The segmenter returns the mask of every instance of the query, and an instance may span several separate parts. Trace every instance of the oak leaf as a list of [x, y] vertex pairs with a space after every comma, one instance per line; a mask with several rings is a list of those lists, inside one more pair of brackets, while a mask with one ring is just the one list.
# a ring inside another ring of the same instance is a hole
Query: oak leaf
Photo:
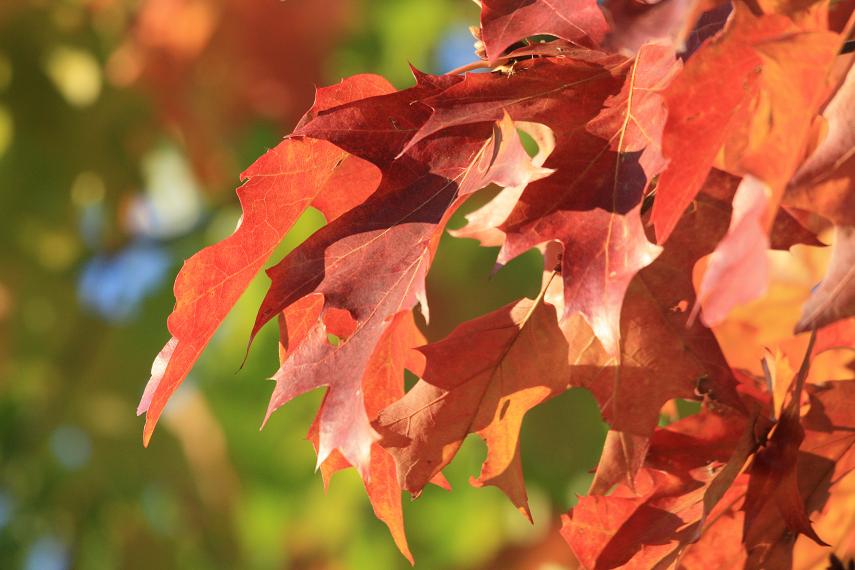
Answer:
[[[402, 313], [397, 314], [378, 342], [367, 366], [363, 382], [366, 413], [371, 420], [375, 419], [380, 411], [404, 395], [404, 368], [420, 371], [424, 365], [410, 349], [423, 344], [425, 340], [415, 323], [412, 313]], [[398, 484], [396, 466], [390, 453], [375, 442], [371, 447], [370, 464], [367, 476], [363, 481], [376, 516], [386, 524], [399, 550], [413, 564], [413, 558], [406, 539], [401, 501], [401, 490]], [[351, 465], [339, 452], [335, 451], [319, 466], [326, 488], [334, 473]], [[325, 399], [308, 434], [317, 452], [319, 448], [319, 422], [326, 404]], [[440, 473], [433, 480], [442, 486], [448, 485]]]
[[[176, 306], [169, 318], [168, 325], [172, 338], [157, 357], [137, 412], [147, 414], [143, 440], [147, 445], [166, 402], [186, 376], [228, 312], [301, 213], [312, 204], [318, 205], [330, 220], [375, 189], [380, 180], [380, 173], [374, 166], [324, 141], [287, 139], [260, 159], [242, 175], [247, 182], [237, 190], [244, 212], [235, 233], [223, 241], [196, 254], [186, 262], [175, 283]], [[343, 185], [349, 185], [360, 190], [350, 195], [343, 195], [337, 191]]]
[[[318, 460], [321, 464], [335, 448], [366, 478], [369, 471], [371, 445], [377, 438], [365, 410], [365, 374], [371, 355], [395, 314], [409, 310], [419, 301], [426, 314], [424, 279], [445, 224], [461, 198], [493, 182], [505, 185], [518, 185], [527, 176], [541, 176], [549, 173], [532, 165], [509, 118], [505, 118], [495, 129], [488, 123], [477, 129], [451, 129], [421, 142], [417, 147], [396, 158], [405, 139], [396, 127], [378, 135], [378, 143], [366, 151], [369, 159], [387, 166], [380, 187], [370, 198], [310, 237], [305, 243], [268, 271], [272, 282], [258, 314], [253, 334], [273, 315], [309, 294], [323, 294], [324, 307], [309, 337], [286, 359], [275, 376], [276, 386], [268, 408], [268, 416], [292, 398], [316, 387], [329, 386], [324, 406], [320, 413]], [[386, 125], [400, 116], [400, 126], [416, 120], [424, 113], [410, 102], [412, 93], [405, 91], [336, 108], [328, 113], [350, 117], [351, 129], [327, 130], [327, 114], [322, 113], [299, 131], [314, 136], [328, 136], [341, 147], [358, 143], [370, 128], [362, 128], [362, 120], [372, 120], [380, 108]], [[345, 311], [355, 323], [353, 332], [335, 347], [327, 341], [325, 322], [333, 311]], [[448, 148], [456, 148], [452, 155], [443, 151]], [[414, 91], [433, 88], [420, 85]]]
[[576, 42], [589, 42], [595, 45], [601, 41], [607, 27], [603, 15], [595, 0], [479, 0], [482, 6], [481, 17], [481, 38], [485, 45], [487, 59], [494, 63], [508, 47], [517, 42], [536, 35], [550, 35]]
[[[557, 324], [554, 308], [543, 302], [542, 296], [535, 300], [522, 300], [460, 326], [443, 340], [420, 348], [427, 361], [422, 378], [404, 397], [381, 412], [376, 425], [383, 436], [382, 444], [396, 459], [401, 487], [417, 495], [428, 481], [450, 462], [469, 433], [476, 433], [485, 440], [488, 452], [480, 476], [471, 482], [476, 486], [493, 485], [502, 489], [521, 512], [531, 519], [523, 478], [519, 438], [523, 416], [533, 407], [567, 389], [570, 379], [570, 367], [567, 361], [567, 344]], [[531, 361], [532, 353], [539, 356]]]
[[663, 155], [670, 161], [657, 186], [657, 197], [652, 211], [658, 243], [666, 241], [682, 213], [699, 191], [721, 152], [718, 165], [736, 175], [752, 174], [773, 189], [772, 208], [776, 207], [785, 186], [803, 158], [806, 138], [826, 91], [825, 80], [840, 46], [840, 37], [834, 33], [813, 29], [802, 29], [789, 18], [778, 14], [753, 15], [745, 5], [737, 3], [729, 24], [695, 52], [680, 75], [664, 92], [669, 113], [662, 141]]
[[[824, 386], [806, 385], [810, 401], [810, 410], [802, 419], [804, 439], [798, 449], [796, 477], [798, 484], [798, 496], [804, 501], [803, 508], [806, 513], [821, 512], [824, 517], [834, 513], [836, 508], [847, 508], [834, 502], [836, 490], [850, 480], [855, 464], [855, 418], [851, 415], [855, 405], [855, 385], [850, 381], [826, 382]], [[690, 570], [714, 567], [745, 567], [786, 568], [792, 565], [794, 543], [799, 544], [785, 522], [775, 501], [768, 501], [753, 518], [753, 522], [741, 543], [732, 537], [741, 535], [746, 515], [742, 510], [752, 474], [746, 473], [738, 478], [711, 515], [709, 526], [698, 542], [690, 546], [681, 560], [681, 567]], [[821, 523], [821, 519], [815, 519], [814, 523]]]
[[[539, 122], [556, 132], [555, 149], [544, 162], [545, 167], [555, 169], [555, 174], [527, 186], [508, 216], [497, 229], [506, 235], [497, 260], [501, 265], [537, 245], [556, 240], [566, 248], [562, 261], [562, 276], [566, 284], [564, 318], [574, 311], [582, 312], [610, 353], [618, 352], [620, 304], [631, 276], [654, 259], [660, 250], [646, 240], [639, 217], [639, 205], [646, 185], [663, 168], [658, 139], [666, 119], [660, 92], [679, 69], [672, 50], [662, 46], [646, 46], [633, 60], [584, 50], [570, 51], [563, 59], [521, 61], [514, 76], [473, 75], [424, 102], [433, 108], [433, 114], [410, 143], [453, 126], [493, 120], [503, 109], [516, 120]], [[572, 97], [583, 85], [589, 96], [574, 101]], [[508, 210], [507, 195], [499, 195], [505, 203], [499, 210]], [[578, 168], [560, 168], [568, 162], [582, 166]]]
[[766, 253], [770, 246], [770, 240], [764, 225], [771, 194], [770, 187], [749, 174], [741, 182], [733, 199], [732, 217], [727, 233], [718, 244], [711, 256], [699, 290], [696, 308], [701, 308], [701, 316], [707, 326], [714, 326], [723, 321], [727, 314], [734, 306], [754, 300], [766, 292], [769, 280], [769, 268]]
[[625, 484], [619, 485], [610, 496], [593, 495], [580, 498], [578, 504], [566, 515], [562, 516], [562, 534], [584, 567], [589, 569], [624, 568], [671, 568], [683, 550], [699, 536], [706, 518], [736, 478], [754, 447], [752, 425], [744, 416], [719, 415], [708, 410], [664, 428], [658, 429], [653, 437], [645, 467], [639, 472], [633, 489]]
[[736, 381], [713, 333], [699, 322], [689, 323], [688, 308], [696, 301], [691, 272], [695, 264], [725, 233], [729, 214], [727, 204], [710, 198], [698, 199], [694, 209], [686, 214], [672, 237], [674, 244], [649, 266], [641, 270], [629, 286], [623, 305], [621, 321], [621, 353], [619, 359], [611, 359], [588, 340], [583, 330], [569, 322], [562, 326], [569, 339], [573, 362], [587, 365], [576, 374], [574, 382], [591, 390], [600, 405], [603, 416], [613, 429], [606, 441], [606, 447], [592, 488], [592, 492], [603, 493], [616, 482], [629, 479], [640, 466], [647, 448], [645, 443], [658, 423], [660, 409], [668, 401], [675, 398], [692, 399], [705, 398], [737, 410], [743, 408], [736, 391]]
[[[625, 53], [635, 53], [645, 43], [667, 43], [674, 46], [677, 51], [684, 52], [690, 47], [689, 38], [695, 44], [718, 31], [723, 25], [730, 10], [730, 5], [707, 0], [659, 0], [655, 2], [645, 2], [637, 0], [608, 0], [603, 3], [603, 9], [609, 24], [609, 31], [604, 42], [607, 47]], [[703, 13], [715, 9], [706, 16], [702, 21]]]

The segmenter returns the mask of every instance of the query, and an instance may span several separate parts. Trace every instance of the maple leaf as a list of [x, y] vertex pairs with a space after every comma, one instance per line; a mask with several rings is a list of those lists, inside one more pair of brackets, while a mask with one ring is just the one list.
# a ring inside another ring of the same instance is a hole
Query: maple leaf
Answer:
[[482, 6], [481, 17], [481, 38], [485, 45], [487, 58], [491, 62], [495, 62], [509, 46], [517, 42], [536, 35], [551, 35], [574, 42], [591, 42], [595, 45], [601, 41], [607, 28], [603, 15], [595, 0], [479, 0]]
[[[425, 313], [424, 281], [441, 233], [456, 204], [467, 195], [491, 183], [519, 185], [528, 177], [545, 175], [549, 172], [532, 165], [508, 116], [494, 128], [488, 124], [478, 129], [451, 129], [426, 140], [402, 156], [395, 158], [406, 139], [399, 129], [424, 113], [411, 104], [412, 93], [407, 90], [387, 96], [374, 97], [327, 112], [352, 118], [351, 129], [327, 129], [327, 114], [321, 113], [299, 132], [316, 136], [328, 136], [342, 147], [366, 137], [361, 121], [383, 109], [384, 125], [401, 118], [398, 125], [377, 136], [387, 142], [369, 148], [371, 160], [388, 165], [379, 188], [369, 199], [320, 230], [268, 272], [272, 281], [253, 330], [253, 335], [273, 316], [307, 294], [323, 294], [324, 307], [308, 338], [293, 351], [274, 376], [277, 384], [268, 407], [267, 416], [297, 395], [321, 386], [330, 386], [320, 414], [318, 460], [321, 464], [335, 448], [368, 479], [371, 443], [377, 439], [364, 407], [364, 377], [370, 357], [392, 318], [421, 301]], [[336, 347], [327, 342], [325, 321], [332, 311], [345, 311], [355, 323], [353, 332]], [[430, 89], [424, 76], [415, 90]], [[444, 151], [454, 147], [453, 155]]]
[[[488, 452], [480, 476], [471, 482], [476, 486], [493, 485], [502, 489], [521, 512], [531, 520], [523, 479], [519, 441], [519, 434], [525, 413], [543, 401], [564, 391], [570, 381], [570, 368], [567, 362], [567, 344], [558, 326], [553, 306], [543, 303], [542, 295], [533, 301], [525, 299], [463, 324], [441, 341], [419, 348], [427, 360], [422, 378], [404, 397], [381, 412], [376, 426], [383, 435], [382, 445], [395, 457], [402, 489], [418, 494], [427, 482], [450, 462], [469, 433], [476, 433], [486, 441]], [[529, 356], [536, 352], [539, 358], [533, 363]]]

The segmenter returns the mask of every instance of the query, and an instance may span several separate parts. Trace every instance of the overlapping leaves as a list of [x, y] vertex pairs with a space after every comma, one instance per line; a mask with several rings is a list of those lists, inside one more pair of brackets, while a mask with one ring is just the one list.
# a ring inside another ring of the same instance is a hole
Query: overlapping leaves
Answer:
[[[377, 76], [356, 76], [317, 92], [316, 102], [293, 133], [247, 171], [239, 192], [245, 215], [234, 235], [189, 259], [176, 281], [176, 307], [168, 323], [173, 337], [156, 360], [139, 411], [147, 413], [146, 443], [166, 402], [187, 374], [227, 312], [301, 212], [311, 204], [324, 214], [328, 224], [267, 271], [271, 282], [251, 335], [275, 317], [280, 321], [282, 356], [267, 416], [304, 391], [325, 387], [327, 392], [310, 433], [325, 478], [350, 464], [360, 472], [377, 515], [386, 522], [403, 553], [409, 557], [399, 500], [401, 489], [417, 495], [429, 481], [445, 485], [441, 472], [471, 432], [485, 439], [489, 452], [475, 485], [496, 485], [529, 517], [518, 434], [527, 410], [575, 385], [592, 391], [611, 429], [591, 492], [565, 519], [564, 535], [584, 567], [696, 567], [706, 558], [705, 538], [744, 505], [745, 532], [732, 532], [728, 562], [751, 565], [787, 559], [787, 530], [819, 540], [805, 510], [822, 507], [817, 493], [833, 492], [834, 480], [814, 476], [825, 460], [838, 480], [849, 471], [852, 417], [841, 404], [851, 391], [845, 382], [804, 388], [810, 349], [780, 418], [748, 376], [732, 369], [712, 330], [734, 307], [762, 295], [768, 286], [767, 249], [816, 242], [815, 229], [839, 224], [829, 275], [808, 303], [797, 330], [807, 331], [854, 315], [851, 147], [852, 82], [837, 54], [848, 31], [828, 17], [828, 3], [735, 2], [727, 23], [716, 6], [667, 0], [635, 12], [628, 5], [609, 1], [605, 17], [593, 2], [482, 0], [481, 36], [489, 64], [506, 64], [492, 73], [436, 76], [414, 71], [416, 85], [398, 92]], [[489, 184], [502, 187], [496, 197], [474, 213], [457, 235], [499, 247], [499, 265], [535, 247], [544, 252], [545, 278], [540, 296], [524, 299], [461, 325], [444, 340], [424, 345], [412, 311], [429, 315], [424, 283], [449, 216], [470, 196]], [[704, 400], [706, 411], [664, 429], [657, 427], [661, 408], [675, 398]], [[527, 133], [540, 147], [532, 158], [525, 150], [517, 130]], [[409, 392], [403, 390], [405, 367], [421, 378]], [[555, 37], [550, 43], [532, 43], [525, 38], [543, 33]], [[696, 282], [695, 266], [709, 254], [705, 274]], [[804, 416], [800, 396], [806, 389], [811, 409]], [[699, 48], [690, 42], [710, 36]]]

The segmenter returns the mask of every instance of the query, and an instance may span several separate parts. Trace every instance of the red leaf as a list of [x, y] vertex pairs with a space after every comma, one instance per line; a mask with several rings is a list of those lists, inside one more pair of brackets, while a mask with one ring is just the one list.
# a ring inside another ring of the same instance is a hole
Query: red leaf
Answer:
[[[175, 283], [176, 306], [167, 323], [173, 336], [155, 361], [150, 379], [138, 408], [138, 414], [146, 412], [144, 443], [148, 442], [167, 400], [184, 379], [221, 322], [268, 257], [305, 208], [314, 203], [322, 207], [330, 220], [374, 190], [380, 179], [380, 173], [375, 167], [326, 142], [287, 139], [260, 159], [242, 175], [247, 181], [238, 191], [244, 215], [234, 234], [218, 244], [202, 250], [186, 262]], [[360, 190], [348, 196], [337, 191], [344, 184]]]
[[662, 249], [647, 241], [639, 214], [640, 205], [623, 216], [600, 209], [583, 212], [559, 211], [538, 219], [525, 229], [525, 236], [506, 243], [499, 255], [499, 263], [503, 263], [536, 245], [553, 240], [559, 241], [564, 247], [561, 264], [561, 272], [564, 283], [564, 317], [576, 312], [581, 313], [609, 354], [616, 355], [620, 350], [620, 315], [623, 299], [630, 282], [639, 270], [650, 264], [659, 254]]
[[485, 44], [488, 61], [494, 62], [514, 43], [536, 35], [551, 35], [574, 42], [592, 42], [596, 45], [602, 39], [607, 27], [604, 17], [595, 0], [481, 0], [481, 39]]
[[[521, 463], [520, 430], [527, 411], [572, 385], [590, 390], [610, 428], [590, 492], [564, 519], [563, 533], [582, 565], [592, 568], [748, 567], [789, 568], [797, 534], [826, 539], [840, 543], [831, 512], [848, 488], [840, 482], [855, 469], [855, 413], [851, 386], [822, 377], [849, 374], [846, 352], [824, 355], [806, 388], [810, 348], [787, 401], [777, 380], [791, 376], [785, 360], [804, 339], [785, 339], [763, 319], [790, 323], [820, 269], [822, 251], [792, 253], [805, 262], [800, 274], [776, 280], [763, 313], [729, 315], [731, 308], [764, 294], [768, 249], [816, 243], [829, 220], [839, 228], [828, 273], [809, 300], [797, 330], [811, 330], [819, 351], [853, 344], [849, 317], [855, 315], [855, 230], [851, 218], [851, 58], [836, 55], [855, 23], [825, 1], [775, 0], [739, 1], [723, 28], [724, 5], [691, 31], [707, 0], [664, 0], [647, 4], [608, 0], [610, 33], [594, 0], [483, 0], [481, 36], [489, 61], [469, 67], [506, 63], [491, 73], [437, 77], [414, 70], [415, 86], [397, 92], [379, 76], [363, 75], [317, 91], [315, 103], [289, 138], [250, 168], [239, 194], [245, 215], [234, 235], [190, 260], [176, 282], [176, 308], [168, 324], [173, 337], [155, 361], [140, 410], [147, 411], [146, 442], [161, 411], [243, 289], [303, 210], [311, 205], [323, 211], [328, 223], [268, 271], [272, 283], [259, 311], [251, 336], [275, 316], [280, 320], [281, 362], [267, 415], [308, 389], [328, 388], [309, 434], [326, 485], [334, 472], [352, 466], [359, 471], [377, 517], [385, 522], [402, 553], [412, 561], [402, 526], [401, 487], [416, 495], [430, 482], [447, 485], [441, 473], [471, 432], [487, 441], [487, 457], [473, 485], [497, 485], [530, 518]], [[543, 292], [460, 325], [445, 339], [412, 351], [424, 341], [412, 317], [416, 303], [428, 319], [425, 279], [446, 224], [459, 205], [490, 183], [503, 188], [455, 234], [499, 247], [498, 266], [535, 247], [544, 254]], [[765, 361], [771, 399], [761, 381], [728, 365], [756, 366], [748, 355], [772, 338]], [[703, 412], [657, 429], [665, 405], [674, 419], [678, 399], [702, 401]], [[705, 255], [710, 259], [696, 295], [692, 273]], [[402, 390], [405, 367], [422, 378], [407, 394]], [[789, 253], [776, 252], [770, 267], [783, 276]], [[517, 129], [534, 139], [539, 151], [530, 159]], [[528, 39], [541, 33], [559, 37], [533, 44]], [[811, 410], [803, 415], [802, 391], [807, 391]], [[684, 70], [673, 51], [686, 47]], [[633, 57], [589, 48], [624, 50]], [[772, 375], [767, 362], [780, 356]]]
[[[610, 352], [617, 353], [620, 302], [633, 275], [656, 257], [659, 249], [646, 241], [638, 215], [638, 205], [647, 182], [663, 168], [657, 140], [665, 119], [660, 92], [677, 69], [672, 50], [659, 46], [648, 46], [633, 60], [602, 56], [596, 52], [576, 51], [559, 60], [526, 62], [513, 77], [475, 75], [424, 101], [435, 110], [413, 141], [445, 128], [490, 120], [503, 108], [515, 119], [543, 123], [556, 131], [556, 146], [543, 165], [557, 171], [549, 177], [529, 185], [520, 195], [518, 203], [498, 229], [507, 235], [497, 261], [504, 263], [536, 245], [555, 240], [564, 245], [563, 272], [567, 302], [565, 316], [577, 310], [585, 316]], [[588, 96], [569, 103], [579, 86], [584, 85]], [[502, 194], [503, 205], [492, 210], [507, 211], [509, 194]], [[581, 164], [583, 168], [561, 168], [569, 164]]]
[[770, 501], [774, 501], [791, 532], [804, 534], [820, 544], [825, 545], [812, 528], [805, 509], [804, 501], [799, 493], [797, 477], [798, 453], [805, 436], [800, 417], [801, 395], [807, 376], [815, 338], [812, 336], [804, 357], [803, 363], [791, 383], [789, 402], [784, 407], [767, 444], [756, 453], [751, 468], [751, 475], [743, 509], [745, 511], [744, 536], [748, 535], [755, 521], [765, 505]]
[[[415, 494], [420, 493], [425, 484], [450, 462], [469, 433], [476, 433], [487, 442], [488, 452], [480, 476], [472, 481], [473, 486], [494, 485], [503, 490], [519, 510], [530, 519], [520, 457], [519, 434], [523, 418], [526, 412], [543, 401], [564, 391], [570, 378], [566, 343], [557, 324], [553, 307], [543, 303], [542, 297], [534, 301], [524, 300], [464, 324], [453, 331], [446, 339], [420, 348], [427, 361], [422, 380], [402, 399], [383, 410], [378, 419], [377, 428], [383, 435], [382, 445], [396, 458], [401, 487]], [[533, 361], [531, 355], [537, 353], [537, 359]]]
[[589, 569], [624, 568], [665, 568], [676, 562], [683, 549], [697, 538], [707, 516], [733, 482], [753, 448], [753, 431], [743, 417], [723, 417], [707, 411], [657, 431], [652, 441], [648, 465], [638, 473], [634, 491], [625, 485], [619, 486], [611, 495], [580, 497], [578, 505], [562, 518], [562, 534], [584, 567]]
[[723, 157], [727, 170], [739, 175], [751, 174], [769, 184], [775, 193], [774, 204], [802, 157], [805, 137], [825, 92], [824, 81], [840, 45], [837, 34], [802, 29], [789, 18], [775, 14], [756, 17], [742, 4], [737, 4], [731, 21], [722, 33], [703, 45], [690, 59], [684, 70], [665, 92], [669, 115], [662, 141], [663, 155], [671, 162], [659, 180], [653, 216], [658, 243], [665, 242], [685, 209], [700, 190], [720, 150], [725, 147]]
[[604, 42], [609, 48], [626, 53], [636, 53], [643, 44], [651, 42], [672, 44], [678, 51], [684, 51], [691, 33], [693, 41], [698, 42], [698, 36], [710, 36], [721, 28], [730, 10], [730, 5], [723, 6], [724, 10], [716, 10], [717, 14], [711, 15], [708, 22], [699, 23], [698, 29], [692, 30], [705, 11], [714, 8], [716, 3], [703, 0], [661, 0], [649, 3], [637, 0], [608, 0], [602, 4], [610, 29]]
[[324, 112], [349, 103], [376, 96], [386, 95], [395, 92], [395, 88], [382, 76], [371, 74], [360, 74], [343, 79], [339, 84], [331, 86], [317, 88], [315, 92], [315, 99], [313, 105], [304, 115], [296, 126], [295, 131], [305, 126]]
[[[412, 362], [410, 349], [425, 342], [413, 319], [412, 313], [399, 313], [381, 337], [366, 369], [363, 384], [366, 413], [373, 420], [383, 408], [404, 395], [403, 382], [404, 368], [410, 360], [410, 367], [418, 369]], [[376, 516], [387, 525], [399, 550], [413, 564], [413, 558], [406, 540], [401, 502], [401, 490], [398, 484], [395, 462], [387, 450], [375, 443], [371, 448], [370, 467], [364, 484]], [[334, 473], [351, 465], [339, 452], [334, 452], [319, 466], [326, 486]], [[317, 417], [309, 431], [308, 439], [312, 441], [316, 451], [319, 451], [319, 427], [324, 407], [327, 403], [325, 398]], [[438, 472], [437, 483], [444, 486], [448, 484]]]
[[[795, 477], [798, 482], [797, 492], [804, 512], [834, 512], [836, 508], [847, 508], [844, 503], [837, 505], [833, 502], [835, 490], [855, 468], [855, 420], [852, 412], [855, 407], [855, 385], [850, 381], [828, 382], [822, 387], [807, 385], [811, 408], [803, 419], [804, 439], [799, 448]], [[740, 533], [745, 520], [743, 512], [739, 510], [749, 486], [749, 474], [743, 474], [724, 497], [710, 518], [711, 522], [699, 541], [689, 547], [681, 562], [684, 568], [784, 568], [792, 566], [793, 537], [781, 513], [781, 507], [790, 508], [794, 505], [768, 500], [755, 515], [742, 544], [732, 538]]]
[[711, 256], [700, 286], [696, 308], [700, 306], [703, 322], [710, 327], [720, 324], [734, 306], [752, 301], [765, 293], [768, 286], [769, 276], [768, 261], [766, 253], [770, 246], [769, 238], [764, 228], [763, 220], [766, 215], [771, 192], [768, 186], [759, 180], [749, 175], [742, 180], [733, 199], [732, 217], [728, 231]]
[[692, 268], [725, 231], [728, 213], [726, 204], [707, 198], [698, 201], [696, 209], [687, 213], [672, 238], [673, 244], [653, 263], [639, 272], [628, 289], [621, 316], [621, 354], [619, 360], [612, 360], [591, 345], [586, 333], [569, 319], [563, 326], [570, 343], [573, 362], [587, 366], [576, 370], [573, 383], [590, 389], [599, 403], [604, 418], [616, 432], [610, 433], [591, 492], [604, 492], [616, 482], [626, 479], [630, 483], [647, 450], [645, 442], [658, 423], [660, 409], [668, 401], [675, 398], [694, 399], [702, 397], [738, 410], [744, 409], [736, 392], [736, 383], [713, 333], [699, 322], [687, 326], [688, 312], [679, 310], [682, 302], [686, 308], [694, 302]]
[[[430, 138], [397, 159], [393, 158], [404, 141], [397, 131], [378, 135], [389, 143], [371, 148], [372, 160], [389, 164], [380, 187], [368, 200], [322, 229], [268, 272], [273, 281], [257, 318], [254, 334], [269, 318], [307, 294], [321, 293], [325, 300], [324, 309], [306, 341], [293, 352], [275, 375], [277, 385], [268, 408], [268, 415], [295, 396], [320, 386], [330, 386], [319, 420], [319, 464], [336, 449], [365, 476], [368, 471], [371, 444], [376, 438], [363, 404], [365, 372], [370, 357], [392, 318], [421, 301], [425, 313], [424, 280], [441, 232], [460, 197], [493, 182], [518, 184], [523, 177], [545, 173], [531, 164], [509, 119], [504, 119], [490, 137], [490, 127], [450, 130]], [[327, 133], [338, 144], [349, 145], [365, 136], [359, 118], [375, 113], [384, 104], [376, 98], [368, 104], [349, 105], [332, 111], [356, 120], [351, 130], [326, 130], [324, 113], [302, 130], [315, 136]], [[354, 332], [336, 347], [328, 343], [324, 321], [330, 310], [346, 310], [357, 323]], [[392, 117], [410, 105], [406, 90], [386, 99]], [[417, 118], [402, 115], [401, 124]], [[455, 154], [443, 153], [446, 148], [455, 148]], [[313, 125], [320, 120], [323, 126], [316, 130]]]
[[835, 323], [818, 330], [815, 347], [815, 352], [817, 355], [831, 349], [846, 348], [855, 350], [855, 319], [839, 320]]
[[[488, 203], [466, 216], [467, 225], [457, 230], [450, 230], [450, 234], [456, 237], [477, 239], [482, 246], [502, 246], [506, 235], [499, 228], [503, 221], [511, 214], [527, 184], [507, 185]], [[551, 129], [539, 123], [515, 122], [516, 126], [530, 136], [538, 146], [537, 154], [532, 159], [532, 166], [537, 167], [542, 167], [545, 161], [555, 148], [555, 140]], [[553, 173], [553, 170], [543, 168], [543, 172]]]

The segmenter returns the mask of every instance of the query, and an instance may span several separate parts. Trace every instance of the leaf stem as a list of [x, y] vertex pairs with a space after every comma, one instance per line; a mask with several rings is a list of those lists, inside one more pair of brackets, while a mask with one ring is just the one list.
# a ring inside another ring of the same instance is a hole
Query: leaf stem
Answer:
[[459, 74], [478, 69], [483, 69], [491, 67], [487, 61], [480, 60], [478, 61], [472, 62], [459, 67], [445, 73], [445, 75], [459, 75]]

